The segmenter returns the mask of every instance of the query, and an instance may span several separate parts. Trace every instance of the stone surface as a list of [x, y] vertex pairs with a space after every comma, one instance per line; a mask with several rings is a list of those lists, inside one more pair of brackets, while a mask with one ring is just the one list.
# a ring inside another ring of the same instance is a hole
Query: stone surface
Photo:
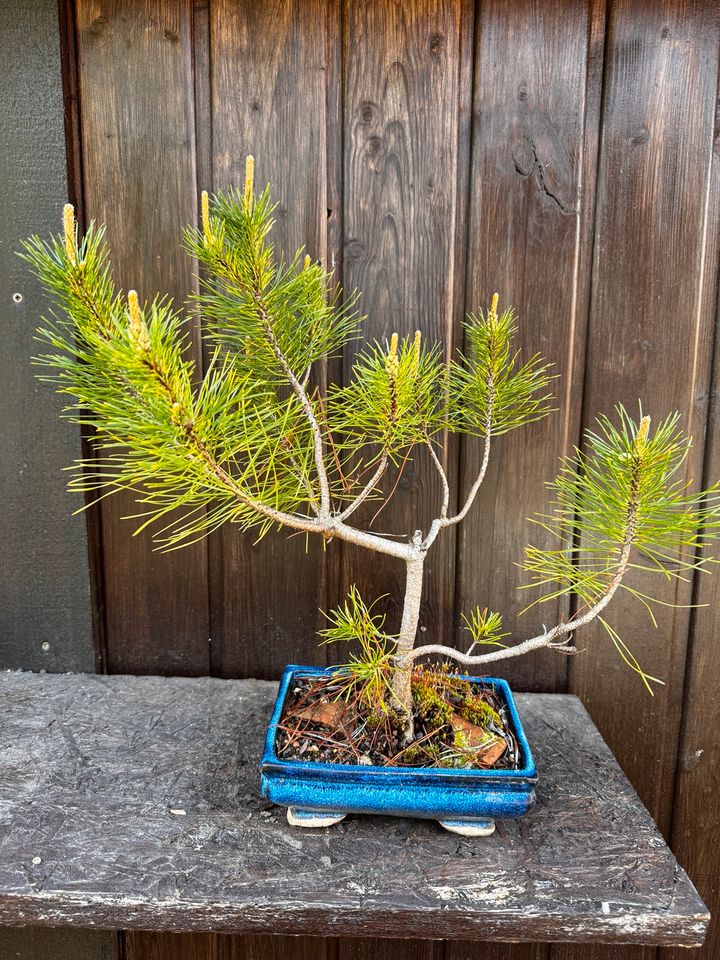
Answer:
[[258, 762], [276, 685], [266, 681], [42, 674], [0, 673], [0, 923], [188, 931], [199, 930], [500, 940], [699, 944], [708, 923], [707, 911], [577, 699], [566, 695], [519, 695], [518, 706], [540, 770], [537, 808], [522, 820], [499, 822], [493, 837], [469, 839], [447, 833], [433, 822], [351, 816], [333, 828], [309, 832], [287, 826], [285, 811], [272, 807], [258, 795]]

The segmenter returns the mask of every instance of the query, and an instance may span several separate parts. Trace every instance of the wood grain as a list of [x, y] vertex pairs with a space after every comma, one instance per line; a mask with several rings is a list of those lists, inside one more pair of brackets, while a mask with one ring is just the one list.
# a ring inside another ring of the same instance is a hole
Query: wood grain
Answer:
[[[537, 633], [543, 622], [554, 623], [560, 610], [550, 607], [518, 616], [531, 598], [517, 588], [526, 580], [518, 565], [526, 542], [547, 545], [542, 533], [526, 519], [544, 509], [548, 495], [543, 484], [556, 474], [559, 458], [577, 441], [581, 405], [596, 156], [603, 38], [603, 5], [584, 1], [510, 5], [499, 0], [481, 5], [476, 36], [470, 224], [466, 300], [468, 310], [486, 308], [494, 291], [500, 294], [501, 304], [515, 306], [519, 324], [518, 344], [526, 358], [538, 352], [554, 363], [559, 379], [553, 384], [558, 410], [544, 421], [495, 440], [488, 475], [475, 507], [459, 530], [457, 564], [459, 613], [480, 605], [503, 611], [507, 627], [519, 640]], [[510, 678], [518, 689], [561, 690], [565, 686], [566, 659], [548, 651], [499, 666], [499, 674]], [[467, 490], [476, 477], [483, 449], [479, 440], [463, 440], [460, 489]]]
[[[621, 1], [610, 7], [587, 366], [584, 423], [589, 426], [598, 412], [612, 413], [613, 403], [622, 402], [637, 416], [638, 398], [656, 422], [675, 409], [682, 413], [682, 428], [697, 439], [687, 465], [687, 479], [699, 478], [708, 397], [717, 259], [717, 196], [709, 193], [718, 67], [718, 18], [701, 3]], [[623, 596], [615, 599], [609, 621], [618, 628], [646, 671], [667, 681], [651, 698], [628, 670], [601, 629], [589, 629], [577, 642], [587, 650], [572, 660], [572, 687], [581, 697], [663, 832], [668, 832], [682, 699], [689, 611], [660, 608], [656, 630], [634, 598]], [[652, 593], [664, 585], [634, 575], [630, 583]], [[681, 584], [674, 597], [668, 589], [664, 598], [688, 604], [691, 591]]]
[[[183, 1], [137, 0], [99, 3], [79, 0], [77, 7], [77, 42], [79, 51], [85, 205], [87, 217], [106, 222], [117, 283], [126, 288], [135, 286], [144, 300], [166, 291], [181, 305], [191, 288], [192, 264], [181, 249], [181, 231], [195, 216], [194, 128], [191, 80], [190, 7]], [[138, 510], [130, 497], [119, 493], [102, 503], [107, 666], [110, 671], [190, 674], [207, 672], [209, 627], [206, 547], [202, 543], [168, 555], [155, 552], [148, 534], [132, 538], [133, 524], [121, 518]]]
[[[301, 243], [336, 266], [339, 281], [362, 287], [370, 337], [421, 327], [428, 337], [457, 337], [462, 310], [483, 304], [495, 288], [519, 308], [523, 343], [558, 362], [558, 415], [518, 437], [503, 439], [483, 496], [457, 541], [439, 541], [428, 564], [424, 633], [453, 642], [453, 616], [478, 603], [502, 608], [515, 628], [517, 560], [529, 529], [524, 518], [544, 502], [542, 480], [553, 475], [557, 457], [577, 438], [582, 403], [586, 323], [591, 301], [584, 423], [619, 399], [634, 404], [641, 393], [656, 417], [677, 406], [697, 439], [689, 475], [699, 477], [707, 402], [717, 262], [717, 157], [711, 153], [718, 53], [718, 10], [707, 0], [628, 0], [604, 2], [472, 4], [467, 0], [232, 3], [228, 0], [77, 0], [78, 88], [69, 95], [70, 167], [90, 215], [108, 219], [121, 283], [186, 295], [193, 270], [178, 248], [179, 229], [195, 216], [196, 186], [216, 189], [241, 180], [244, 153], [255, 152], [260, 179], [273, 179], [284, 202], [278, 227], [279, 247]], [[371, 595], [402, 592], [402, 569], [332, 547], [327, 554], [273, 534], [258, 548], [229, 530], [209, 545], [163, 558], [130, 534], [129, 505], [109, 499], [101, 510], [102, 532], [93, 536], [104, 562], [94, 564], [108, 607], [108, 667], [115, 671], [276, 675], [287, 660], [322, 661], [314, 636], [318, 606], [333, 605], [354, 579]], [[663, 618], [657, 632], [622, 604], [613, 613], [644, 665], [672, 682], [650, 703], [601, 635], [586, 635], [570, 676], [646, 803], [667, 833], [676, 768], [673, 844], [711, 905], [720, 909], [717, 854], [716, 673], [712, 652], [715, 618], [709, 610]], [[0, 427], [14, 462], [29, 463], [43, 451], [41, 508], [27, 506], [26, 470], [2, 478], [10, 555], [3, 607], [3, 663], [53, 669], [91, 668], [90, 629], [72, 591], [87, 581], [80, 517], [74, 528], [58, 498], [63, 479], [49, 467], [70, 461], [76, 440], [66, 429], [46, 430], [57, 410], [43, 407], [19, 356], [28, 355], [38, 303], [5, 244], [0, 249], [0, 286], [23, 293], [24, 303], [6, 305], [4, 384], [16, 411]], [[9, 112], [0, 114], [0, 166], [14, 185], [0, 202], [7, 231], [45, 230], [63, 163], [48, 144], [60, 111], [54, 40], [43, 1], [8, 17]], [[403, 949], [398, 943], [285, 937], [132, 934], [125, 941], [126, 960], [334, 955], [384, 958]], [[447, 960], [650, 960], [655, 951], [636, 947], [515, 945], [454, 941], [445, 946]], [[405, 497], [438, 498], [427, 463], [407, 468], [394, 503], [377, 519], [377, 529], [409, 529]], [[516, 663], [507, 673], [518, 688], [563, 690], [566, 662], [549, 656]], [[15, 951], [53, 951], [44, 933], [3, 932]], [[712, 406], [706, 476], [718, 476], [717, 411]], [[478, 461], [470, 442], [461, 451], [461, 484], [466, 487]], [[717, 603], [714, 581], [701, 577], [697, 599]], [[52, 622], [51, 651], [35, 650], [35, 640]], [[405, 951], [443, 953], [441, 945], [405, 944]], [[700, 957], [720, 950], [717, 925]], [[518, 633], [535, 626], [532, 613], [517, 622]], [[600, 128], [600, 166], [595, 227], [595, 182]], [[691, 645], [684, 699], [685, 645], [690, 630]], [[605, 46], [603, 124], [599, 124]]]
[[[465, 942], [448, 942], [445, 946], [445, 960], [545, 960], [551, 948], [545, 944], [497, 944]], [[585, 947], [569, 948], [583, 950]]]
[[266, 681], [0, 673], [0, 729], [3, 771], [0, 787], [0, 924], [91, 925], [97, 929], [127, 928], [163, 932], [217, 932], [436, 939], [697, 944], [708, 923], [706, 910], [578, 700], [568, 695], [520, 694], [518, 707], [541, 773], [535, 810], [519, 820], [500, 821], [493, 838], [471, 841], [443, 832], [433, 821], [355, 816], [333, 829], [307, 832], [289, 829], [284, 813], [258, 795], [258, 760], [277, 685]]
[[[690, 643], [682, 712], [682, 727], [677, 758], [675, 789], [672, 816], [671, 842], [680, 862], [690, 871], [713, 915], [708, 937], [702, 950], [695, 954], [699, 960], [711, 960], [720, 954], [720, 845], [716, 842], [720, 813], [720, 668], [717, 655], [718, 621], [720, 617], [720, 581], [717, 577], [697, 576], [693, 600], [700, 605], [691, 618]], [[720, 345], [716, 339], [704, 472], [704, 484], [715, 483], [720, 473]], [[716, 126], [710, 174], [711, 197], [715, 204], [720, 194], [720, 145]], [[661, 960], [680, 960], [677, 951], [667, 950], [660, 953]]]
[[317, 937], [291, 937], [266, 935], [228, 936], [218, 936], [218, 960], [334, 960], [333, 941]]
[[[552, 960], [593, 960], [656, 960], [658, 949], [651, 947], [639, 947], [626, 945], [612, 946], [598, 944], [585, 946], [563, 945], [553, 945], [551, 952]], [[696, 957], [695, 952], [689, 956]]]
[[[254, 154], [257, 185], [272, 182], [278, 206], [273, 240], [279, 253], [290, 255], [302, 244], [313, 258], [325, 258], [327, 210], [325, 136], [326, 108], [325, 72], [326, 68], [325, 7], [323, 0], [258, 3], [221, 0], [211, 5], [213, 190], [243, 184], [245, 156]], [[227, 528], [222, 533], [222, 570], [213, 570], [213, 638], [219, 645], [215, 670], [226, 676], [276, 676], [288, 661], [322, 662], [325, 654], [318, 649], [319, 608], [326, 605], [325, 567], [322, 545], [317, 539], [288, 538], [286, 533], [273, 533], [256, 546], [251, 535]]]
[[[464, 196], [458, 191], [467, 178], [458, 169], [459, 157], [465, 155], [460, 135], [467, 137], [467, 106], [461, 105], [461, 96], [470, 94], [461, 65], [461, 40], [472, 24], [469, 4], [431, 0], [423, 4], [384, 1], [345, 4], [344, 16], [345, 84], [344, 258], [343, 281], [346, 292], [356, 288], [361, 292], [360, 310], [368, 315], [363, 338], [384, 341], [395, 331], [407, 336], [420, 329], [428, 343], [443, 342], [448, 356], [456, 346], [459, 326], [456, 293], [457, 248], [456, 232], [464, 221]], [[429, 457], [422, 451], [404, 468], [392, 503], [378, 516], [371, 529], [410, 537], [417, 528], [427, 529], [442, 500], [441, 488]], [[420, 635], [425, 639], [443, 643], [452, 627], [454, 533], [447, 531], [427, 557]], [[387, 605], [392, 629], [399, 623], [405, 580], [403, 565], [347, 547], [341, 594], [354, 582], [368, 602], [389, 593]], [[455, 487], [456, 451], [453, 445], [446, 465]], [[370, 523], [378, 507], [370, 505], [360, 522]], [[345, 374], [348, 378], [354, 350], [345, 355]], [[395, 471], [384, 486], [389, 492], [397, 480]]]
[[345, 938], [338, 941], [336, 945], [336, 960], [442, 960], [444, 944], [430, 941], [421, 942], [395, 939], [388, 940], [376, 939], [353, 939]]
[[220, 954], [218, 950], [218, 938], [211, 934], [175, 933], [154, 933], [131, 931], [124, 934], [124, 945], [123, 960], [220, 960]]

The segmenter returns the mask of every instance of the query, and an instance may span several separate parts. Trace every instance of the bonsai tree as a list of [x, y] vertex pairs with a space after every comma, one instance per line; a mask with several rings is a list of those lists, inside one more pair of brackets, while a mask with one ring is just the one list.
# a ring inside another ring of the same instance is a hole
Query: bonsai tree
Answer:
[[[440, 345], [426, 345], [419, 332], [369, 344], [354, 362], [349, 382], [330, 386], [324, 394], [313, 380], [322, 361], [337, 354], [359, 331], [354, 298], [344, 302], [323, 267], [298, 251], [287, 263], [276, 256], [269, 238], [273, 222], [269, 187], [256, 195], [250, 156], [243, 191], [202, 198], [201, 228], [186, 231], [186, 247], [205, 269], [195, 307], [203, 319], [210, 360], [202, 375], [187, 356], [188, 340], [181, 317], [165, 297], [142, 303], [134, 289], [121, 296], [113, 286], [102, 229], [92, 225], [79, 240], [71, 206], [65, 206], [63, 235], [49, 242], [31, 238], [24, 253], [58, 307], [38, 335], [51, 349], [39, 361], [60, 390], [72, 398], [65, 415], [92, 428], [93, 458], [77, 463], [70, 487], [82, 491], [133, 491], [141, 507], [141, 529], [152, 523], [160, 547], [173, 550], [231, 522], [260, 536], [277, 527], [344, 541], [405, 563], [406, 580], [402, 617], [396, 633], [388, 633], [353, 587], [345, 603], [330, 614], [326, 640], [360, 638], [365, 651], [348, 666], [353, 679], [386, 687], [398, 723], [412, 736], [411, 679], [418, 660], [432, 654], [473, 668], [545, 648], [570, 655], [575, 631], [597, 618], [624, 658], [649, 686], [648, 678], [603, 613], [615, 594], [626, 589], [650, 610], [651, 599], [625, 581], [635, 568], [671, 581], [708, 564], [699, 551], [720, 524], [717, 488], [695, 494], [683, 478], [690, 441], [680, 433], [675, 413], [654, 428], [642, 410], [636, 420], [620, 406], [614, 421], [602, 417], [550, 486], [555, 497], [547, 514], [537, 519], [555, 542], [551, 550], [528, 545], [522, 563], [542, 602], [570, 594], [577, 599], [569, 616], [540, 634], [507, 646], [500, 616], [480, 607], [464, 619], [472, 642], [466, 651], [432, 643], [415, 647], [426, 557], [443, 531], [463, 521], [473, 506], [496, 441], [550, 413], [550, 368], [538, 355], [522, 361], [514, 344], [516, 325], [511, 309], [499, 310], [497, 294], [487, 310], [466, 317], [464, 353], [447, 361]], [[419, 447], [428, 449], [444, 494], [428, 530], [408, 530], [401, 540], [376, 533], [355, 522], [359, 508], [371, 498], [382, 498], [381, 481]], [[480, 468], [463, 504], [454, 514], [440, 447], [450, 432], [472, 435], [483, 448]]]

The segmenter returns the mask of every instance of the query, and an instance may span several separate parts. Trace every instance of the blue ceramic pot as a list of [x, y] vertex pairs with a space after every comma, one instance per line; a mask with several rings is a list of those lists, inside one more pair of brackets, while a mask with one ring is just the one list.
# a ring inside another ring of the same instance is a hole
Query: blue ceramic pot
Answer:
[[437, 819], [448, 829], [467, 835], [492, 833], [495, 818], [514, 818], [524, 814], [534, 805], [537, 771], [517, 711], [511, 691], [506, 681], [495, 678], [482, 678], [505, 703], [522, 761], [518, 770], [385, 767], [278, 759], [275, 747], [277, 728], [290, 687], [298, 678], [329, 676], [334, 670], [292, 665], [284, 670], [267, 734], [261, 765], [261, 794], [278, 805], [288, 807], [288, 819], [296, 826], [327, 826], [340, 820], [348, 813], [377, 814]]

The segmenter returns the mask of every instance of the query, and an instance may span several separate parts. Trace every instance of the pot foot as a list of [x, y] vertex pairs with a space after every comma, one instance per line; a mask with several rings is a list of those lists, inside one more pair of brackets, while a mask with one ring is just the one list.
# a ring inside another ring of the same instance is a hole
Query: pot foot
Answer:
[[447, 831], [466, 837], [472, 837], [489, 836], [495, 832], [495, 821], [491, 819], [473, 821], [459, 820], [439, 820], [438, 823]]
[[287, 820], [290, 825], [306, 828], [320, 828], [333, 826], [341, 821], [345, 818], [345, 814], [329, 811], [319, 811], [306, 809], [295, 807], [288, 807], [287, 812]]

